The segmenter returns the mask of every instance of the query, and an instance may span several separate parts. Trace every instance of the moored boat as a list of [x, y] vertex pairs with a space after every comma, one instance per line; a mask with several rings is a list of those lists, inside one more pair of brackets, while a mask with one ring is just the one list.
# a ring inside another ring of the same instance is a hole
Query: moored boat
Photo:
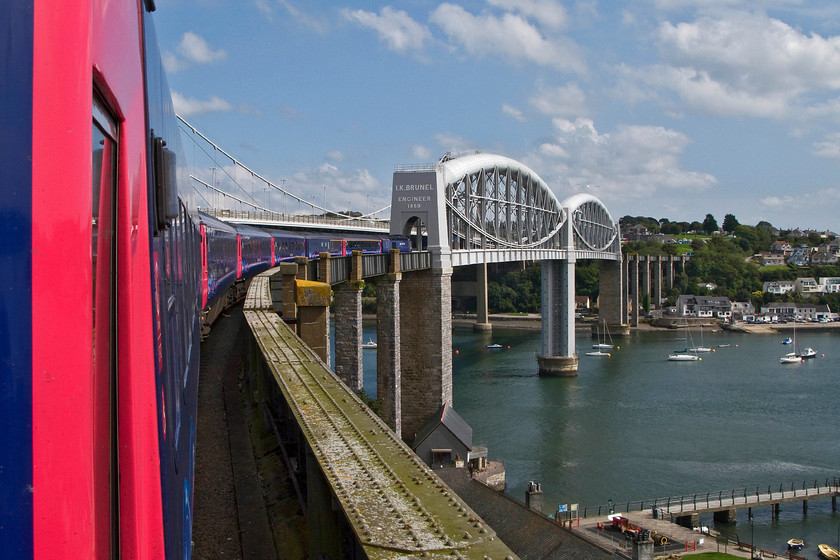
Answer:
[[611, 357], [611, 354], [607, 352], [604, 352], [600, 350], [594, 350], [596, 351], [586, 352], [587, 357], [588, 356], [605, 357]]
[[800, 550], [804, 545], [804, 540], [792, 538], [787, 541], [788, 549], [795, 550]]
[[810, 347], [806, 347], [805, 349], [801, 350], [800, 356], [804, 359], [808, 359], [815, 358], [817, 354], [816, 350]]
[[792, 344], [793, 342], [793, 341], [789, 336], [782, 341], [782, 344]]
[[503, 345], [499, 344], [489, 344], [491, 345], [487, 345], [486, 348], [491, 349], [501, 349]]
[[840, 552], [836, 549], [826, 544], [818, 544], [819, 551], [819, 555], [823, 558], [827, 560], [840, 560]]
[[369, 341], [365, 343], [362, 344], [362, 348], [365, 349], [376, 349], [377, 347], [377, 343], [373, 339], [369, 339]]
[[802, 363], [802, 358], [795, 353], [788, 353], [780, 358], [780, 364]]
[[668, 361], [700, 361], [703, 359], [695, 354], [687, 353], [676, 353], [674, 354], [669, 354]]

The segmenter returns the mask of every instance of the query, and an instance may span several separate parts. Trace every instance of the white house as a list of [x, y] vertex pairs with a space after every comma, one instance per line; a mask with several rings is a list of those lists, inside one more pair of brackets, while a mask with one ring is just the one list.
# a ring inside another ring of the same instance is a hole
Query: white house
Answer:
[[820, 277], [819, 280], [819, 284], [823, 293], [829, 294], [830, 293], [840, 293], [840, 277]]
[[817, 306], [813, 304], [789, 302], [772, 302], [761, 306], [761, 315], [770, 316], [774, 315], [783, 320], [792, 320], [796, 319], [810, 321], [816, 317]]
[[779, 295], [796, 291], [796, 286], [794, 281], [781, 280], [783, 281], [774, 281], [764, 282], [762, 290], [766, 293]]
[[822, 293], [820, 284], [812, 277], [802, 277], [795, 280], [796, 292], [803, 295], [813, 295]]

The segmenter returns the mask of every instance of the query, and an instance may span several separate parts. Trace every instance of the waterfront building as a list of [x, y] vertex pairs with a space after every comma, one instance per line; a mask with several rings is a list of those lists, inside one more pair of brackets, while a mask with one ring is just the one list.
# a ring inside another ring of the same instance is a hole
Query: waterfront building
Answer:
[[796, 291], [796, 284], [792, 281], [783, 280], [781, 281], [772, 281], [764, 282], [762, 289], [764, 292], [776, 295], [782, 295], [786, 293], [792, 293]]
[[781, 320], [799, 320], [810, 321], [815, 319], [817, 315], [817, 305], [809, 303], [783, 302], [772, 302], [761, 306], [761, 315], [768, 316], [776, 316]]
[[794, 282], [797, 293], [807, 296], [822, 293], [821, 287], [813, 277], [799, 277]]
[[836, 293], [840, 293], [840, 277], [820, 277], [819, 280], [819, 284], [821, 287], [822, 293], [831, 294]]
[[728, 297], [716, 296], [706, 296], [680, 295], [677, 299], [676, 305], [674, 309], [676, 315], [696, 317], [707, 317], [705, 318], [717, 317], [723, 319], [728, 319], [732, 315], [731, 303]]

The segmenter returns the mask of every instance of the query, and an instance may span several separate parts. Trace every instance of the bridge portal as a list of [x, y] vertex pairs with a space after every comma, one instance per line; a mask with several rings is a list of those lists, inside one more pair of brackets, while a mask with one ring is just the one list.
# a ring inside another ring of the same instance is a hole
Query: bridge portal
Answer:
[[[538, 362], [541, 375], [576, 375], [577, 367], [574, 340], [574, 266], [577, 259], [597, 259], [605, 261], [601, 268], [608, 280], [602, 288], [602, 300], [609, 308], [606, 312], [611, 322], [619, 323], [624, 305], [619, 227], [601, 201], [589, 194], [577, 194], [561, 202], [542, 179], [524, 164], [504, 156], [478, 152], [453, 157], [448, 153], [434, 165], [396, 167], [393, 180], [391, 215], [391, 234], [412, 236], [418, 249], [423, 238], [431, 255], [434, 282], [451, 283], [452, 267], [476, 264], [537, 260], [542, 261], [543, 349]], [[451, 388], [451, 363], [440, 360], [441, 371], [427, 372], [437, 385]], [[452, 292], [450, 287], [437, 286], [436, 293]], [[424, 323], [426, 319], [415, 317], [414, 321]]]

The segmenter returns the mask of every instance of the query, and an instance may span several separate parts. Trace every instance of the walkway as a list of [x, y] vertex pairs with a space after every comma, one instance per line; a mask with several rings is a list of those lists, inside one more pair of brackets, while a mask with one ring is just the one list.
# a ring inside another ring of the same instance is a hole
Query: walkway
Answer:
[[[254, 438], [258, 453], [263, 458], [258, 465], [255, 459], [249, 427], [249, 418], [253, 416], [252, 408], [243, 404], [240, 379], [242, 338], [247, 329], [240, 305], [216, 322], [208, 339], [202, 341], [194, 496], [193, 559], [262, 559], [279, 558], [294, 560], [305, 558], [306, 526], [299, 514], [298, 502], [281, 462], [273, 459], [271, 449], [262, 450], [264, 438]], [[274, 520], [276, 538], [272, 534], [258, 469], [270, 471], [273, 482], [271, 514], [281, 521]]]

